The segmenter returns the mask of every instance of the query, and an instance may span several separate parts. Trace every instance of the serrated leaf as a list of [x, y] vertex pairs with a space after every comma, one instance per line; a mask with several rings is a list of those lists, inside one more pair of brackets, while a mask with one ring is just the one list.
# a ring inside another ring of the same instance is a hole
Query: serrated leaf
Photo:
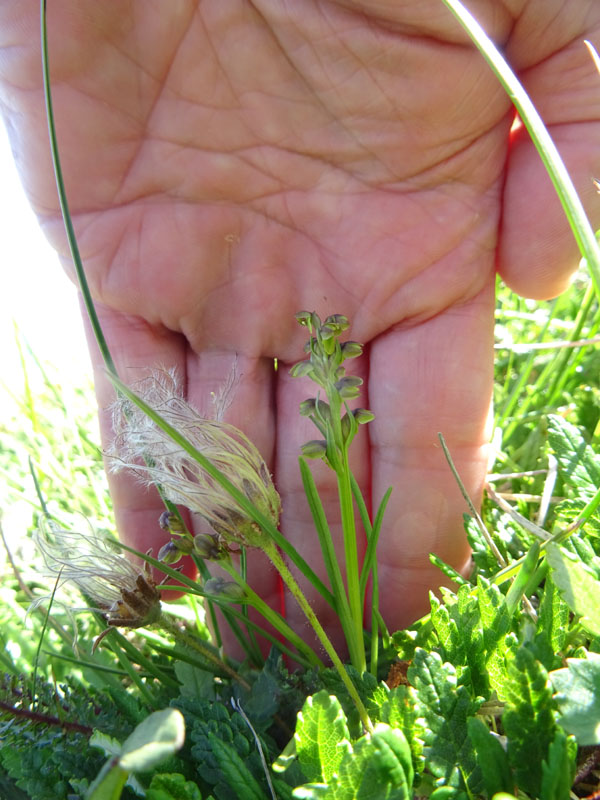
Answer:
[[215, 685], [214, 674], [183, 661], [179, 660], [174, 661], [175, 674], [181, 685], [180, 691], [183, 696], [189, 696], [194, 698], [212, 700], [215, 696]]
[[425, 745], [424, 752], [427, 767], [443, 784], [463, 789], [466, 781], [470, 790], [475, 793], [481, 788], [481, 775], [476, 763], [474, 751], [467, 732], [467, 719], [476, 712], [478, 705], [470, 696], [465, 686], [457, 686], [456, 671], [451, 664], [443, 663], [439, 654], [418, 648], [407, 676], [416, 690], [416, 711], [424, 721], [423, 741]]
[[353, 751], [346, 752], [340, 765], [339, 774], [333, 777], [330, 787], [330, 800], [408, 800], [412, 793], [413, 771], [410, 747], [401, 731], [392, 729], [387, 725], [380, 723], [375, 726], [373, 734], [367, 734], [356, 742]]
[[301, 767], [308, 781], [314, 783], [328, 783], [338, 769], [344, 754], [350, 749], [347, 719], [337, 698], [322, 690], [306, 700], [302, 709], [298, 714], [295, 734], [296, 750]]
[[571, 793], [571, 787], [575, 773], [577, 749], [575, 742], [569, 739], [561, 729], [557, 729], [554, 740], [550, 745], [548, 757], [542, 764], [542, 782], [540, 794], [540, 800], [569, 800]]
[[504, 699], [504, 685], [506, 678], [505, 656], [507, 648], [506, 637], [510, 630], [511, 624], [511, 617], [504, 597], [497, 586], [492, 584], [487, 586], [481, 578], [478, 581], [478, 593], [477, 598], [483, 632], [483, 644], [485, 652], [485, 663], [491, 688], [495, 690], [500, 699]]
[[558, 654], [562, 651], [566, 640], [568, 629], [569, 610], [567, 605], [560, 594], [552, 576], [548, 575], [545, 581], [543, 594], [538, 615], [537, 635], [545, 638], [548, 643], [551, 654]]
[[187, 781], [183, 775], [175, 773], [176, 774], [164, 774], [154, 775], [151, 783], [146, 793], [146, 800], [202, 800], [202, 796], [197, 784], [192, 781]]
[[214, 735], [209, 735], [212, 751], [227, 782], [228, 790], [232, 792], [231, 797], [239, 797], [245, 800], [270, 800], [234, 748]]
[[405, 685], [400, 685], [389, 692], [385, 702], [381, 705], [380, 716], [380, 721], [386, 723], [391, 727], [401, 729], [409, 743], [413, 759], [413, 765], [416, 770], [423, 771], [423, 761], [422, 757], [423, 747], [422, 735], [424, 730], [417, 722], [417, 715], [415, 707], [414, 690]]
[[507, 658], [507, 678], [505, 689], [507, 705], [502, 718], [505, 733], [508, 740], [508, 752], [509, 762], [514, 770], [518, 787], [534, 797], [538, 797], [541, 783], [541, 764], [555, 735], [554, 706], [547, 673], [542, 665], [525, 646], [511, 652]]
[[439, 638], [442, 651], [442, 659], [452, 664], [456, 670], [458, 683], [471, 684], [473, 688], [473, 695], [484, 696], [488, 694], [488, 676], [485, 664], [485, 655], [480, 611], [478, 607], [477, 598], [471, 595], [469, 586], [462, 586], [455, 597], [449, 592], [445, 593], [445, 604], [441, 606], [435, 597], [431, 598], [432, 613], [431, 618]]
[[120, 766], [128, 772], [147, 771], [178, 750], [183, 744], [185, 736], [185, 724], [183, 716], [178, 710], [170, 708], [160, 711], [154, 712], [141, 723], [136, 728], [123, 744], [119, 761]]
[[574, 735], [580, 745], [600, 745], [600, 654], [589, 653], [586, 659], [568, 659], [566, 668], [553, 671], [549, 676], [556, 693], [555, 698], [561, 713], [558, 721], [564, 730]]
[[492, 733], [481, 719], [475, 717], [468, 720], [468, 728], [469, 736], [477, 754], [477, 760], [481, 770], [486, 794], [490, 798], [498, 792], [511, 792], [515, 786], [508, 760], [507, 754], [499, 740]]
[[581, 617], [580, 623], [593, 635], [600, 636], [600, 584], [581, 564], [575, 557], [554, 543], [548, 543], [546, 551], [546, 557], [552, 569], [552, 576], [570, 610]]
[[549, 415], [547, 419], [548, 423], [548, 437], [549, 443], [557, 458], [562, 476], [565, 482], [576, 489], [579, 495], [589, 499], [595, 494], [600, 483], [600, 460], [586, 441], [580, 429], [568, 422], [558, 415]]

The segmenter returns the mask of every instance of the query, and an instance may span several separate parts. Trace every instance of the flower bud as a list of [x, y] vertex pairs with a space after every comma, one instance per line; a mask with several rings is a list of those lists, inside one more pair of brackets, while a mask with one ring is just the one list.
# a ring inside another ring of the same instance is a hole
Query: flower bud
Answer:
[[327, 451], [327, 442], [324, 440], [312, 440], [302, 445], [301, 450], [303, 456], [307, 458], [317, 459], [318, 458], [325, 458]]
[[340, 333], [348, 329], [350, 324], [348, 318], [344, 315], [338, 314], [334, 314], [327, 317], [324, 323], [327, 326], [333, 329], [336, 333]]
[[300, 403], [299, 410], [300, 415], [307, 417], [313, 415], [315, 412], [316, 402], [316, 398], [308, 398]]
[[341, 430], [343, 438], [346, 442], [355, 435], [357, 430], [358, 426], [352, 414], [345, 413], [341, 420]]
[[310, 376], [313, 372], [314, 368], [312, 364], [309, 360], [305, 360], [297, 363], [292, 366], [289, 372], [291, 377], [301, 377]]
[[363, 354], [363, 345], [358, 342], [352, 341], [347, 341], [341, 344], [341, 348], [342, 360], [350, 358], [355, 358]]
[[343, 399], [351, 399], [357, 397], [360, 393], [358, 387], [362, 385], [363, 381], [362, 379], [356, 376], [344, 376], [335, 383], [335, 387]]
[[158, 560], [165, 564], [170, 565], [178, 562], [181, 558], [182, 554], [174, 541], [170, 541], [161, 547], [158, 553]]
[[214, 577], [207, 580], [204, 584], [203, 588], [207, 594], [238, 602], [245, 600], [246, 594], [243, 587], [238, 584], [234, 581], [228, 581], [220, 577]]
[[367, 409], [363, 408], [357, 408], [352, 412], [357, 423], [360, 424], [365, 424], [371, 422], [375, 417], [374, 413]]
[[193, 545], [195, 553], [202, 558], [206, 560], [220, 560], [226, 553], [225, 548], [220, 545], [218, 537], [213, 534], [202, 533], [196, 535], [193, 539]]
[[179, 517], [173, 511], [165, 510], [160, 515], [158, 523], [161, 528], [162, 529], [172, 534], [176, 534], [182, 535], [186, 533], [186, 530]]
[[311, 319], [311, 312], [305, 311], [300, 311], [295, 314], [295, 318], [300, 325], [304, 326], [308, 326]]

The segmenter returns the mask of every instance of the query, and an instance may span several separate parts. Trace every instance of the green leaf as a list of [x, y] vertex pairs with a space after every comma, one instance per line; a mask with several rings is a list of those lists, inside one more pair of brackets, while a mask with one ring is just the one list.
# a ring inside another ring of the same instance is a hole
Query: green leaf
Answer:
[[588, 499], [594, 496], [600, 483], [600, 459], [586, 442], [580, 429], [568, 422], [558, 415], [549, 415], [547, 419], [548, 423], [548, 441], [558, 460], [561, 473], [565, 482], [577, 490], [577, 494]]
[[465, 789], [465, 781], [474, 794], [481, 788], [481, 775], [476, 763], [475, 754], [467, 732], [467, 719], [475, 713], [479, 704], [471, 699], [465, 686], [457, 686], [456, 669], [450, 664], [444, 663], [438, 654], [418, 648], [407, 676], [416, 690], [416, 710], [425, 723], [423, 735], [425, 756], [427, 767], [438, 780], [439, 784]]
[[379, 720], [394, 728], [402, 730], [409, 743], [413, 758], [413, 765], [416, 770], [423, 771], [423, 760], [422, 756], [423, 748], [422, 736], [423, 732], [422, 726], [418, 724], [414, 698], [412, 689], [405, 685], [401, 685], [390, 691], [385, 701], [381, 706]]
[[567, 659], [568, 667], [551, 672], [549, 676], [556, 693], [555, 698], [560, 711], [559, 723], [565, 731], [575, 736], [579, 745], [600, 745], [600, 654], [589, 653], [586, 659]]
[[458, 682], [472, 685], [474, 696], [487, 696], [489, 684], [485, 660], [485, 654], [481, 615], [477, 599], [470, 594], [470, 587], [465, 586], [460, 588], [456, 595], [446, 591], [444, 605], [440, 605], [435, 597], [431, 596], [431, 619], [439, 638], [442, 651], [442, 659], [452, 664], [456, 670]]
[[214, 674], [208, 671], [181, 660], [175, 660], [174, 663], [175, 674], [181, 686], [181, 694], [204, 699], [214, 699], [215, 695], [215, 689]]
[[322, 690], [306, 700], [302, 709], [298, 714], [295, 738], [297, 755], [303, 771], [309, 782], [320, 782], [329, 783], [332, 776], [338, 769], [344, 754], [350, 749], [347, 719], [337, 698], [329, 695], [326, 691]]
[[581, 564], [575, 557], [554, 543], [548, 543], [546, 551], [546, 557], [552, 569], [552, 576], [564, 599], [571, 610], [581, 618], [580, 622], [589, 632], [596, 636], [600, 636], [600, 584]]
[[92, 784], [86, 794], [86, 800], [119, 800], [128, 777], [128, 772], [120, 767], [115, 759], [112, 759], [106, 763]]
[[228, 784], [228, 796], [235, 797], [243, 798], [243, 800], [270, 800], [233, 746], [213, 735], [209, 735], [213, 754]]
[[495, 690], [500, 699], [504, 699], [504, 685], [506, 678], [505, 656], [506, 652], [506, 637], [511, 627], [511, 616], [504, 596], [497, 586], [493, 584], [489, 585], [480, 577], [478, 581], [478, 593], [477, 597], [483, 635], [483, 644], [485, 652], [485, 666], [491, 688]]
[[328, 800], [407, 800], [412, 797], [413, 768], [410, 748], [402, 731], [378, 722], [372, 734], [367, 734], [357, 741], [353, 750], [349, 747], [343, 754], [338, 773], [333, 775], [328, 784], [314, 783], [299, 787], [293, 793], [294, 797], [311, 799], [324, 798]]
[[191, 781], [187, 781], [183, 775], [175, 773], [176, 774], [162, 774], [154, 775], [151, 783], [146, 793], [146, 800], [202, 800], [202, 796], [197, 784]]
[[468, 730], [470, 739], [476, 751], [478, 763], [481, 769], [486, 794], [490, 798], [498, 792], [511, 792], [514, 788], [514, 781], [508, 761], [508, 756], [499, 740], [492, 733], [481, 719], [475, 717], [468, 720]]
[[120, 766], [128, 772], [147, 771], [178, 750], [183, 744], [185, 736], [185, 724], [183, 716], [178, 710], [171, 708], [155, 712], [139, 724], [123, 744], [119, 762]]
[[567, 737], [562, 729], [557, 729], [554, 739], [549, 749], [548, 757], [542, 764], [542, 782], [540, 796], [540, 800], [569, 800], [571, 787], [575, 773], [577, 751], [577, 747], [573, 739]]
[[525, 646], [507, 655], [507, 680], [505, 687], [507, 706], [502, 717], [504, 730], [508, 740], [508, 759], [515, 773], [517, 785], [533, 797], [539, 797], [542, 775], [541, 768], [542, 760], [547, 757], [549, 747], [555, 736], [554, 706], [547, 673], [542, 665]]
[[561, 596], [551, 575], [546, 576], [543, 594], [539, 609], [537, 631], [536, 636], [544, 639], [548, 645], [549, 652], [553, 654], [560, 654], [564, 647], [568, 631], [569, 609], [566, 603]]
[[331, 789], [331, 798], [337, 800], [408, 800], [412, 795], [411, 789], [414, 775], [410, 748], [402, 732], [378, 722], [372, 735], [367, 734], [356, 742], [353, 752], [347, 751], [343, 758], [338, 775], [333, 779]]

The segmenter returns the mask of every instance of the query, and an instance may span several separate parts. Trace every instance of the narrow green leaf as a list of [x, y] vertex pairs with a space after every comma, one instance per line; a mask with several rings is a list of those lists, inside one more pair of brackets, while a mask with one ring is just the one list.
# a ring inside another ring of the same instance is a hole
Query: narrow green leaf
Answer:
[[568, 737], [561, 729], [557, 729], [554, 739], [549, 749], [548, 757], [542, 764], [542, 782], [540, 796], [540, 800], [569, 800], [571, 793], [571, 786], [574, 778], [576, 765], [577, 747], [574, 741]]
[[86, 796], [86, 800], [119, 800], [128, 777], [128, 772], [120, 767], [114, 758], [106, 763], [94, 781], [90, 786]]
[[298, 715], [295, 737], [297, 756], [303, 771], [309, 782], [321, 782], [328, 783], [332, 776], [338, 769], [343, 755], [350, 748], [348, 727], [346, 717], [337, 698], [329, 695], [326, 691], [322, 690], [306, 700], [302, 709]]
[[530, 580], [534, 574], [540, 557], [540, 544], [536, 541], [529, 549], [506, 596], [506, 604], [509, 616], [512, 617], [524, 594], [526, 588]]
[[299, 462], [300, 471], [304, 489], [320, 544], [324, 563], [333, 593], [333, 604], [339, 615], [345, 619], [350, 620], [350, 614], [344, 585], [327, 520], [315, 482], [309, 467], [304, 458], [300, 457]]
[[546, 557], [552, 569], [552, 577], [562, 596], [569, 607], [574, 613], [581, 617], [580, 621], [583, 627], [595, 636], [600, 636], [600, 584], [581, 564], [573, 555], [554, 543], [548, 543], [546, 551]]
[[556, 693], [555, 698], [560, 711], [559, 723], [565, 731], [575, 736], [579, 745], [600, 745], [600, 654], [589, 653], [586, 659], [568, 659], [566, 668], [553, 671], [549, 676]]
[[481, 719], [474, 717], [468, 720], [468, 733], [477, 755], [477, 760], [481, 770], [486, 794], [490, 798], [498, 792], [511, 792], [514, 788], [514, 781], [508, 761], [508, 756], [499, 740], [492, 733]]
[[547, 575], [545, 582], [543, 596], [539, 607], [537, 632], [547, 640], [551, 653], [560, 654], [563, 649], [566, 640], [568, 629], [569, 609], [562, 597], [551, 575]]

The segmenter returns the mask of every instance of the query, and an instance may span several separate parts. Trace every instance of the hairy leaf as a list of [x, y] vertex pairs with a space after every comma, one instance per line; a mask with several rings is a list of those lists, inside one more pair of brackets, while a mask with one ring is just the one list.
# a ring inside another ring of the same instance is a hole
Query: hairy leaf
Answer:
[[577, 747], [573, 739], [567, 737], [562, 729], [557, 729], [554, 739], [549, 748], [548, 758], [542, 764], [542, 781], [540, 795], [540, 800], [569, 800], [571, 787], [575, 773], [576, 763]]
[[202, 796], [197, 784], [191, 781], [187, 781], [183, 775], [175, 773], [176, 774], [162, 774], [154, 775], [150, 785], [146, 793], [146, 800], [202, 800]]
[[472, 792], [478, 791], [481, 786], [481, 775], [476, 763], [475, 755], [467, 730], [467, 719], [477, 711], [478, 703], [473, 700], [464, 686], [457, 686], [456, 671], [452, 665], [443, 662], [439, 654], [418, 649], [412, 664], [408, 671], [408, 677], [417, 692], [416, 699], [417, 714], [424, 719], [424, 754], [427, 768], [439, 779], [439, 783], [465, 789], [465, 781]]
[[534, 797], [538, 797], [540, 789], [542, 774], [541, 768], [542, 760], [547, 758], [548, 749], [554, 738], [556, 727], [553, 714], [554, 706], [547, 673], [542, 665], [526, 647], [522, 647], [507, 656], [508, 666], [507, 680], [505, 687], [507, 706], [502, 717], [503, 726], [508, 739], [508, 753], [509, 761], [514, 771], [518, 787]]
[[477, 597], [483, 635], [483, 642], [485, 653], [485, 666], [487, 670], [490, 687], [495, 690], [500, 699], [504, 699], [504, 685], [506, 678], [505, 656], [506, 652], [506, 637], [511, 627], [511, 619], [504, 596], [496, 585], [488, 585], [481, 577], [478, 581], [479, 591]]
[[333, 774], [328, 784], [322, 783], [313, 783], [297, 788], [294, 792], [294, 797], [316, 800], [321, 797], [330, 800], [409, 800], [412, 796], [413, 769], [410, 748], [402, 732], [391, 728], [387, 724], [377, 723], [373, 734], [367, 734], [357, 741], [354, 747], [345, 750], [337, 773]]
[[338, 700], [323, 690], [308, 698], [299, 714], [295, 735], [296, 750], [301, 767], [308, 781], [328, 783], [333, 775], [337, 772], [343, 756], [350, 748], [348, 727], [346, 717]]
[[469, 736], [477, 754], [477, 760], [481, 770], [486, 794], [490, 798], [498, 792], [511, 792], [514, 788], [514, 781], [508, 761], [507, 753], [498, 739], [488, 728], [483, 721], [477, 718], [468, 719]]
[[574, 735], [580, 745], [600, 745], [600, 654], [589, 653], [586, 659], [567, 659], [568, 667], [554, 671], [549, 676], [556, 693], [555, 698], [561, 713], [559, 723], [567, 732]]
[[557, 458], [562, 476], [566, 483], [575, 488], [580, 496], [590, 499], [596, 492], [597, 488], [600, 484], [600, 459], [586, 442], [581, 430], [558, 415], [547, 415], [549, 443]]
[[545, 554], [552, 569], [552, 577], [569, 607], [574, 613], [581, 617], [580, 623], [594, 635], [600, 636], [600, 584], [582, 565], [575, 557], [555, 544], [549, 543]]

